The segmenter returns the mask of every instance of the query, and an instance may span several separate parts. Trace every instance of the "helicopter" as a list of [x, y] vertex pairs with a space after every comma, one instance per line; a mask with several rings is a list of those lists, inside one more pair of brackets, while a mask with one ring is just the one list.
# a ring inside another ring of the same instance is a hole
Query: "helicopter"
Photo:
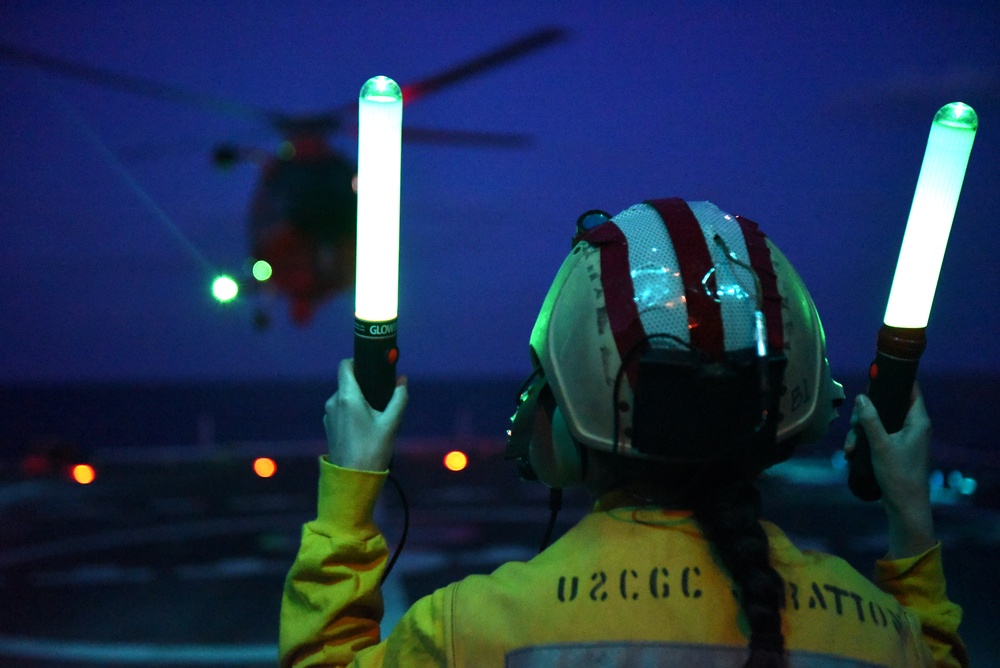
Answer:
[[[123, 74], [0, 44], [0, 58], [50, 73], [138, 95], [197, 107], [216, 113], [239, 116], [264, 123], [283, 138], [275, 152], [223, 143], [216, 146], [211, 157], [216, 167], [227, 168], [239, 163], [255, 163], [261, 172], [250, 203], [246, 226], [249, 256], [238, 281], [226, 276], [215, 282], [229, 287], [228, 293], [215, 291], [220, 302], [233, 298], [242, 285], [249, 292], [277, 293], [288, 298], [290, 320], [298, 325], [308, 325], [320, 304], [353, 286], [355, 269], [357, 174], [354, 162], [330, 146], [329, 135], [356, 132], [357, 100], [314, 115], [294, 116]], [[435, 75], [401, 86], [406, 106], [430, 94], [559, 42], [567, 35], [561, 27], [541, 28]], [[530, 145], [530, 137], [520, 134], [403, 127], [403, 141], [492, 148], [518, 148]], [[263, 306], [252, 317], [256, 329], [266, 329], [272, 318]]]

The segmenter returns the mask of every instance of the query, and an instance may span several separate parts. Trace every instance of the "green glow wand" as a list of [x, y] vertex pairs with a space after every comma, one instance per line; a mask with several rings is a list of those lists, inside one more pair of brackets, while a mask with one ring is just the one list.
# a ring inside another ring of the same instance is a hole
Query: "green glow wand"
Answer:
[[[883, 324], [878, 333], [875, 359], [870, 365], [868, 394], [887, 432], [891, 434], [901, 429], [910, 405], [910, 398], [920, 357], [926, 346], [925, 332], [947, 243], [978, 124], [978, 117], [972, 108], [960, 101], [943, 106], [936, 114], [932, 123], [891, 289]], [[870, 445], [863, 430], [856, 428], [856, 447], [850, 459], [849, 487], [859, 499], [869, 501], [881, 498], [881, 490], [876, 480], [871, 461]]]
[[356, 378], [368, 403], [376, 410], [384, 410], [394, 390], [398, 355], [397, 337], [399, 228], [401, 155], [402, 92], [396, 82], [387, 77], [378, 76], [368, 80], [361, 89], [359, 97], [356, 281], [354, 367]]

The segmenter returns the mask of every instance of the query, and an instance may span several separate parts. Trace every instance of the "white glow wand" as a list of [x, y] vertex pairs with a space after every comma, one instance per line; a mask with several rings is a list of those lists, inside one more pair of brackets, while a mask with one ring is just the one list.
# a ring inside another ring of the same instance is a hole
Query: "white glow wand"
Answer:
[[402, 94], [399, 86], [390, 77], [378, 76], [368, 80], [361, 89], [359, 97], [356, 280], [354, 367], [356, 378], [368, 403], [376, 410], [384, 410], [394, 390], [398, 355], [397, 339], [398, 279], [401, 152]]
[[[878, 333], [875, 359], [870, 365], [868, 394], [888, 434], [901, 430], [910, 405], [910, 398], [920, 357], [926, 346], [925, 332], [949, 235], [978, 125], [977, 115], [971, 107], [960, 101], [943, 106], [936, 114], [932, 123], [891, 289], [883, 324]], [[876, 500], [882, 496], [872, 468], [870, 447], [862, 429], [856, 429], [856, 447], [850, 459], [849, 485], [853, 493], [862, 500]]]

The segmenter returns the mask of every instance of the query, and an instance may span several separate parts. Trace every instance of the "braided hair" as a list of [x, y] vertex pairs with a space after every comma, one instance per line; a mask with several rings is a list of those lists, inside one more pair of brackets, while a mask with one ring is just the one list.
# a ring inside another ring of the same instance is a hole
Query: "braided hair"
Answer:
[[783, 579], [770, 563], [769, 539], [759, 522], [761, 515], [761, 497], [755, 483], [761, 467], [736, 467], [728, 469], [701, 467], [685, 467], [616, 456], [605, 452], [581, 448], [606, 476], [601, 492], [641, 485], [662, 490], [667, 494], [660, 500], [673, 507], [690, 508], [704, 536], [710, 543], [718, 560], [733, 580], [734, 593], [750, 628], [749, 646], [750, 654], [744, 668], [788, 668], [781, 613], [785, 603], [785, 587]]
[[750, 655], [744, 668], [786, 668], [785, 640], [782, 631], [781, 611], [785, 601], [784, 580], [769, 562], [769, 540], [759, 522], [761, 503], [760, 495], [752, 479], [737, 479], [702, 487], [692, 503], [692, 509], [705, 537], [713, 546], [717, 557], [733, 579], [736, 595], [750, 628]]

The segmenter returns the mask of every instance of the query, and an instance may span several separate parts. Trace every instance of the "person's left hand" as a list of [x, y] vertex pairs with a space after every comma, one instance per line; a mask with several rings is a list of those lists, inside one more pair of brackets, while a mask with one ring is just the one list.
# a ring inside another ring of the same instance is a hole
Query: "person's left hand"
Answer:
[[365, 471], [386, 471], [393, 454], [395, 439], [408, 399], [405, 376], [398, 378], [394, 392], [384, 411], [377, 411], [368, 404], [356, 380], [352, 359], [341, 360], [338, 375], [338, 388], [335, 394], [327, 400], [325, 406], [324, 425], [327, 437], [329, 462], [341, 467]]
[[[868, 437], [872, 463], [876, 479], [882, 492], [882, 503], [888, 518], [889, 559], [897, 559], [921, 554], [936, 543], [931, 508], [928, 474], [931, 425], [919, 387], [915, 382], [911, 394], [911, 404], [902, 427], [897, 433], [888, 434], [869, 398], [860, 394], [856, 399], [851, 424], [860, 426]], [[847, 435], [844, 448], [845, 456], [849, 456], [856, 446], [856, 435], [853, 428]]]

